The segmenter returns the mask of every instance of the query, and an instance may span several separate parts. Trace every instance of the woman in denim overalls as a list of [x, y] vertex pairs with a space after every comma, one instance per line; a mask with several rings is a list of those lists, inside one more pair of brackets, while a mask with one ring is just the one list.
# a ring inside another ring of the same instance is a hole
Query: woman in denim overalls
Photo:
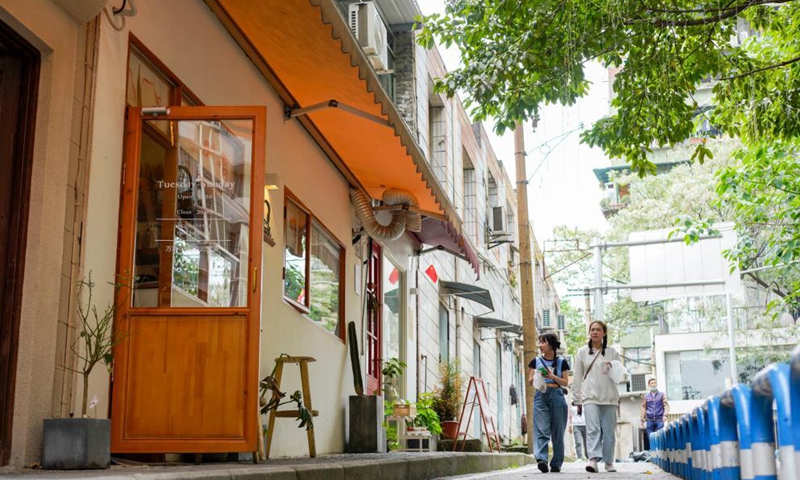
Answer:
[[[534, 400], [534, 408], [535, 456], [539, 470], [543, 472], [560, 472], [564, 457], [564, 438], [567, 421], [568, 408], [562, 388], [567, 386], [569, 382], [569, 366], [567, 360], [557, 356], [557, 351], [561, 344], [555, 334], [551, 333], [539, 335], [539, 347], [541, 355], [530, 362], [528, 380], [532, 382], [535, 369], [541, 370], [546, 369], [548, 373], [543, 375], [547, 387], [544, 392], [536, 392]], [[548, 467], [548, 444], [552, 440], [553, 456]]]

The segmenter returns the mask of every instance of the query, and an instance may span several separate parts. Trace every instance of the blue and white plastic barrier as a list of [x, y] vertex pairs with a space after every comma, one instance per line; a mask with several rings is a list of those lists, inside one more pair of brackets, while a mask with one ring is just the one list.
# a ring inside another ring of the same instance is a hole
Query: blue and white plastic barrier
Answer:
[[751, 386], [738, 384], [726, 390], [722, 395], [711, 397], [702, 405], [678, 420], [670, 423], [662, 430], [650, 434], [650, 441], [654, 462], [664, 470], [687, 480], [800, 480], [800, 344], [792, 351], [790, 363], [769, 365], [756, 375]]

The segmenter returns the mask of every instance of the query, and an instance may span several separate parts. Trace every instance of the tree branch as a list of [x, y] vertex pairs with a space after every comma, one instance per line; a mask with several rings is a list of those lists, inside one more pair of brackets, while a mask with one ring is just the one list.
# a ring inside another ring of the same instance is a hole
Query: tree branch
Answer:
[[[722, 8], [707, 8], [689, 9], [685, 10], [679, 9], [670, 10], [645, 7], [647, 11], [656, 13], [679, 14], [704, 13], [721, 12], [725, 12], [735, 7], [726, 6]], [[750, 5], [758, 5], [770, 3], [772, 4], [789, 3], [795, 0], [784, 0], [772, 1], [764, 0], [766, 1], [750, 2]]]
[[[789, 3], [795, 0], [781, 0], [777, 1], [767, 0], [751, 0], [742, 4], [727, 9], [717, 14], [690, 19], [642, 18], [627, 22], [629, 24], [641, 23], [646, 22], [660, 28], [673, 27], [686, 27], [699, 26], [717, 23], [729, 18], [734, 17], [740, 13], [753, 6], [757, 6], [766, 4]], [[707, 10], [703, 9], [702, 12], [712, 12], [720, 10]], [[670, 12], [674, 14], [680, 12]], [[688, 11], [686, 13], [695, 13]]]
[[735, 76], [727, 77], [722, 78], [722, 80], [733, 80], [741, 78], [772, 69], [780, 68], [800, 61], [800, 56], [786, 61], [764, 67], [752, 70]]
[[782, 298], [786, 298], [787, 294], [781, 290], [764, 281], [757, 275], [752, 272], [749, 272], [745, 274], [756, 282], [756, 283], [765, 288], [773, 292]]

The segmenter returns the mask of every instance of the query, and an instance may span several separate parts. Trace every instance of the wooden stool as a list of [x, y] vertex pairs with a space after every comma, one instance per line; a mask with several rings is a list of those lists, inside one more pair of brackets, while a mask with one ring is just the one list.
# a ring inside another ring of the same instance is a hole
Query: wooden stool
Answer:
[[[302, 398], [305, 408], [311, 412], [313, 417], [317, 417], [320, 413], [312, 409], [308, 371], [308, 363], [317, 361], [312, 357], [288, 357], [284, 356], [276, 359], [275, 379], [277, 387], [280, 387], [284, 363], [299, 364], [302, 389]], [[269, 414], [266, 449], [266, 458], [269, 458], [274, 430], [275, 418], [287, 418], [296, 419], [299, 413], [298, 410], [287, 410], [277, 411], [277, 409], [272, 409]], [[316, 452], [314, 432], [314, 428], [306, 430], [310, 457], [316, 457]]]

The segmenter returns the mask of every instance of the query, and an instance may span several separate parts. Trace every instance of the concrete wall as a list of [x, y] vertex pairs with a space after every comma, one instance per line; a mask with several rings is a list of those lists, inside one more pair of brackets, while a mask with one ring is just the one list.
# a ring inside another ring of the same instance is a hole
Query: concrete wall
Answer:
[[22, 298], [13, 422], [11, 465], [25, 465], [37, 459], [40, 453], [42, 420], [50, 416], [54, 387], [54, 368], [59, 332], [57, 326], [63, 302], [61, 295], [62, 277], [60, 273], [64, 260], [65, 227], [67, 223], [65, 198], [68, 190], [69, 156], [72, 131], [80, 131], [80, 125], [73, 126], [73, 113], [82, 106], [74, 100], [76, 57], [80, 27], [68, 14], [48, 0], [6, 0], [0, 7], [0, 18], [40, 51], [41, 59], [30, 196], [30, 207]]

